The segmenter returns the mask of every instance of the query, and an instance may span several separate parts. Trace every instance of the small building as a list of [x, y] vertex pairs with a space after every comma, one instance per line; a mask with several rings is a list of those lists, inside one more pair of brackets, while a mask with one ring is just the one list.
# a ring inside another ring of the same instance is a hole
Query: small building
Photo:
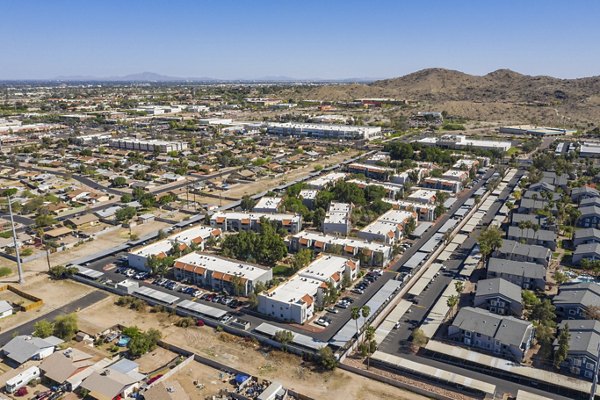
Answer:
[[5, 300], [1, 300], [0, 303], [0, 319], [7, 317], [13, 314], [13, 308], [11, 304], [7, 301]]
[[518, 362], [522, 362], [533, 341], [535, 329], [531, 322], [515, 318], [511, 316], [501, 316], [482, 309], [467, 307], [462, 307], [448, 329], [448, 336], [452, 339], [460, 342], [468, 346], [489, 352], [500, 357], [507, 358]]
[[577, 221], [577, 226], [588, 228], [592, 227], [593, 228], [600, 228], [600, 206], [593, 205], [589, 206], [579, 207], [580, 216]]
[[19, 335], [10, 340], [8, 343], [1, 348], [2, 354], [7, 358], [18, 365], [20, 365], [30, 360], [41, 360], [51, 355], [56, 350], [54, 349], [64, 341], [54, 336], [50, 336], [44, 339], [36, 337], [24, 335]]
[[581, 229], [575, 230], [572, 241], [573, 241], [573, 246], [576, 247], [583, 244], [587, 244], [600, 243], [600, 230], [593, 228], [585, 228]]
[[137, 219], [138, 223], [143, 224], [149, 223], [155, 221], [155, 215], [151, 213], [144, 213], [146, 214], [139, 215]]
[[501, 315], [512, 315], [517, 317], [521, 316], [523, 311], [521, 287], [510, 282], [502, 278], [482, 279], [477, 284], [477, 288], [474, 299], [474, 306], [485, 309], [493, 313]]
[[95, 215], [91, 213], [88, 213], [81, 216], [74, 217], [69, 219], [65, 221], [65, 225], [67, 225], [76, 230], [79, 230], [96, 225], [99, 221], [99, 218]]

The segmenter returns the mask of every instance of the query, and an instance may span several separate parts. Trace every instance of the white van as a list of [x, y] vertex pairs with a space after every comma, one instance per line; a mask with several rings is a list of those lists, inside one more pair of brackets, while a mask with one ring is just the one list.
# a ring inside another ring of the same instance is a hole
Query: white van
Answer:
[[7, 393], [13, 393], [33, 380], [40, 377], [40, 370], [37, 366], [33, 366], [20, 373], [16, 376], [8, 380], [5, 387]]

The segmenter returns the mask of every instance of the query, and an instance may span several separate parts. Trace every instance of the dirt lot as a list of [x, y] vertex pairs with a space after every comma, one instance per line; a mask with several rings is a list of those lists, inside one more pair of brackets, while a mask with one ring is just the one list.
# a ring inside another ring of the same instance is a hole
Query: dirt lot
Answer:
[[384, 398], [403, 399], [423, 399], [423, 397], [340, 370], [334, 372], [322, 373], [314, 371], [310, 365], [302, 365], [301, 359], [291, 354], [263, 349], [259, 345], [225, 333], [219, 333], [209, 327], [182, 329], [173, 325], [179, 318], [165, 313], [136, 312], [114, 305], [115, 297], [111, 296], [105, 300], [94, 305], [79, 314], [80, 319], [99, 326], [108, 326], [119, 323], [126, 325], [136, 325], [144, 330], [153, 327], [160, 330], [167, 341], [218, 361], [224, 364], [252, 374], [260, 378], [280, 381], [283, 385], [318, 399], [325, 398], [380, 399]]
[[[220, 378], [228, 376], [215, 369], [205, 365], [195, 362], [191, 362], [172, 377], [171, 377], [164, 382], [168, 388], [170, 382], [178, 382], [189, 396], [193, 400], [202, 400], [219, 394], [222, 389], [231, 390], [235, 387], [229, 383]], [[194, 385], [194, 381], [198, 383], [198, 386]]]
[[[237, 185], [232, 189], [222, 192], [223, 196], [240, 199], [245, 195], [251, 195], [268, 190], [283, 183], [291, 181], [305, 176], [314, 171], [314, 167], [317, 165], [325, 166], [331, 164], [336, 164], [353, 157], [359, 153], [355, 150], [348, 150], [348, 151], [327, 157], [304, 166], [272, 178], [261, 179], [251, 183], [242, 185]], [[214, 193], [219, 194], [216, 190]]]
[[[49, 312], [83, 296], [89, 293], [93, 290], [91, 287], [68, 280], [54, 281], [50, 280], [46, 274], [39, 274], [27, 277], [25, 284], [19, 289], [43, 299], [44, 303], [40, 308], [27, 312], [19, 312], [9, 317], [0, 320], [0, 330], [5, 330], [22, 324]], [[4, 298], [2, 292], [0, 292], [0, 298]]]

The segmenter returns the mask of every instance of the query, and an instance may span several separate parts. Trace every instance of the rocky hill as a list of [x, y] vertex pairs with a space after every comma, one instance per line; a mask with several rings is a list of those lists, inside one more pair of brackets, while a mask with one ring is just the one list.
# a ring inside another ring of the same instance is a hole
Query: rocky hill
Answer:
[[315, 87], [298, 94], [307, 98], [327, 100], [348, 100], [364, 97], [387, 97], [417, 101], [427, 106], [454, 113], [473, 119], [522, 123], [533, 122], [543, 124], [571, 122], [580, 126], [600, 123], [600, 76], [575, 79], [560, 79], [547, 76], [533, 76], [525, 75], [506, 69], [501, 69], [482, 76], [471, 75], [457, 71], [438, 68], [430, 68], [397, 78], [376, 81], [370, 84], [332, 85]]

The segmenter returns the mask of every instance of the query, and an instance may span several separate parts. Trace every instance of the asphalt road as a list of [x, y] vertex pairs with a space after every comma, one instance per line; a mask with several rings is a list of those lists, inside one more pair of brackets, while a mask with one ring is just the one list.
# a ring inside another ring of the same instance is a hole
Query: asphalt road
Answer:
[[108, 296], [107, 292], [96, 290], [79, 299], [65, 305], [24, 324], [14, 328], [4, 331], [0, 335], [0, 346], [4, 346], [9, 341], [16, 335], [24, 334], [27, 335], [33, 333], [35, 323], [43, 319], [52, 320], [58, 316], [78, 311], [79, 309], [83, 309], [92, 305]]

